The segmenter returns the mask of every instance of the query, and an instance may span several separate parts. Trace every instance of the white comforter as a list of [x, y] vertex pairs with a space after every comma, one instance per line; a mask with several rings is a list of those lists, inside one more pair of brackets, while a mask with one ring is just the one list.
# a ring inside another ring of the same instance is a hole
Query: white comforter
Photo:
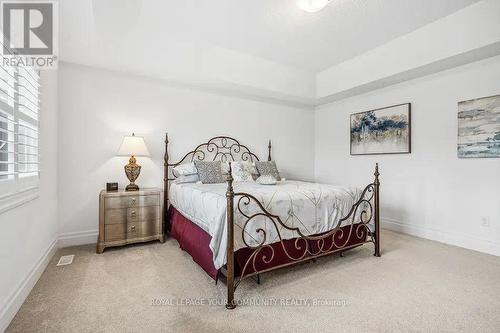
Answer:
[[[282, 181], [275, 185], [262, 185], [252, 182], [234, 182], [234, 192], [246, 192], [256, 197], [270, 213], [280, 216], [281, 220], [289, 227], [298, 227], [303, 234], [310, 235], [328, 231], [334, 228], [342, 217], [346, 216], [354, 203], [358, 200], [362, 189], [296, 181]], [[213, 254], [214, 265], [218, 269], [226, 263], [227, 234], [226, 211], [226, 184], [205, 184], [197, 183], [177, 184], [173, 183], [170, 188], [169, 198], [172, 205], [183, 215], [199, 226], [211, 236], [210, 248]], [[253, 220], [246, 226], [244, 236], [248, 245], [255, 246], [261, 243], [263, 239], [263, 234], [257, 232], [257, 228], [263, 228], [266, 232], [266, 245], [278, 241], [278, 234], [275, 226], [268, 218], [260, 217]], [[246, 219], [238, 211], [236, 207], [239, 197], [235, 197], [235, 251], [246, 246], [242, 237], [242, 232]], [[283, 239], [291, 239], [298, 236], [296, 232], [290, 231], [278, 224], [279, 231]], [[261, 212], [257, 205], [254, 203], [247, 206], [242, 206], [247, 214]]]

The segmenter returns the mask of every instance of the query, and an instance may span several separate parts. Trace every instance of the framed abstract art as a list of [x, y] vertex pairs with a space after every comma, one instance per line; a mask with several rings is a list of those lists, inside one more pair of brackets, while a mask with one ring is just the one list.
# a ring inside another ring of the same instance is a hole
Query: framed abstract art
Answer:
[[406, 103], [378, 109], [352, 114], [350, 118], [350, 151], [351, 155], [388, 154], [398, 154], [411, 153], [411, 103]]
[[500, 157], [500, 95], [493, 96], [463, 101], [458, 103], [458, 140], [457, 153], [459, 158], [477, 158]]

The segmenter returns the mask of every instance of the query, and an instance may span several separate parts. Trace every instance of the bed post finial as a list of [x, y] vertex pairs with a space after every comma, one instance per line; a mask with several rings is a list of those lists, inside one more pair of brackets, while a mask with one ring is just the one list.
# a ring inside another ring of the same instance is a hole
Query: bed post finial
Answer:
[[376, 163], [375, 170], [374, 174], [375, 178], [373, 185], [374, 185], [374, 190], [375, 212], [375, 248], [374, 256], [379, 257], [380, 257], [380, 202], [379, 197], [380, 193], [380, 182], [379, 177], [380, 173], [379, 172], [378, 163]]
[[271, 155], [272, 145], [271, 140], [269, 140], [268, 147], [268, 161], [271, 161], [272, 159]]
[[168, 151], [168, 142], [169, 144], [168, 137], [168, 133], [166, 133], [165, 136], [165, 142], [164, 140], [165, 145], [164, 162], [164, 179], [165, 185], [168, 180], [168, 158], [169, 160]]
[[237, 306], [234, 302], [234, 198], [232, 170], [231, 162], [229, 162], [229, 168], [227, 178], [227, 190], [226, 194], [227, 202], [227, 298], [226, 309], [233, 309]]

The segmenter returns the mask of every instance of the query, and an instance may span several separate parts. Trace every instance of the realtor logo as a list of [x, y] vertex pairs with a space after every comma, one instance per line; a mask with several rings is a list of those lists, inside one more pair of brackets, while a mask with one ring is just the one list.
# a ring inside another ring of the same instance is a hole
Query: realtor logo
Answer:
[[57, 48], [57, 3], [53, 1], [3, 1], [1, 4], [2, 15], [3, 45], [3, 64], [15, 66], [22, 65], [26, 65], [35, 67], [39, 69], [44, 68], [54, 68], [56, 59], [57, 59], [55, 52]]

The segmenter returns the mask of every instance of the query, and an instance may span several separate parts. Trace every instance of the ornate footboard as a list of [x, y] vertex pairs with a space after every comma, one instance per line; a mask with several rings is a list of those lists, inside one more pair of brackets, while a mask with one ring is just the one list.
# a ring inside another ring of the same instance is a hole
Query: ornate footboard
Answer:
[[[363, 190], [359, 198], [351, 208], [347, 215], [340, 219], [335, 228], [325, 233], [317, 235], [304, 235], [299, 228], [289, 226], [278, 216], [271, 213], [263, 206], [259, 200], [249, 193], [234, 193], [232, 184], [233, 180], [230, 166], [227, 181], [227, 243], [227, 299], [226, 308], [235, 309], [234, 293], [240, 282], [249, 277], [330, 254], [347, 250], [365, 243], [374, 243], [374, 256], [380, 257], [379, 196], [379, 190], [380, 186], [378, 164], [375, 166], [374, 182], [367, 185]], [[244, 219], [242, 231], [243, 241], [251, 253], [242, 268], [237, 281], [235, 279], [234, 237], [234, 223], [235, 209]], [[257, 227], [254, 231], [262, 236], [260, 242], [256, 245], [248, 245], [244, 235], [252, 220], [263, 217], [270, 221], [276, 232], [279, 240], [272, 245], [265, 243], [268, 236], [265, 229]], [[279, 247], [289, 260], [284, 264], [270, 268], [259, 269], [259, 263], [268, 264], [272, 262], [275, 254], [276, 243]], [[294, 232], [297, 236], [293, 242], [293, 250], [286, 246], [280, 232], [281, 228]], [[252, 204], [258, 207], [257, 212], [249, 214], [245, 208]], [[349, 241], [353, 232], [358, 239], [365, 240], [352, 245]]]

